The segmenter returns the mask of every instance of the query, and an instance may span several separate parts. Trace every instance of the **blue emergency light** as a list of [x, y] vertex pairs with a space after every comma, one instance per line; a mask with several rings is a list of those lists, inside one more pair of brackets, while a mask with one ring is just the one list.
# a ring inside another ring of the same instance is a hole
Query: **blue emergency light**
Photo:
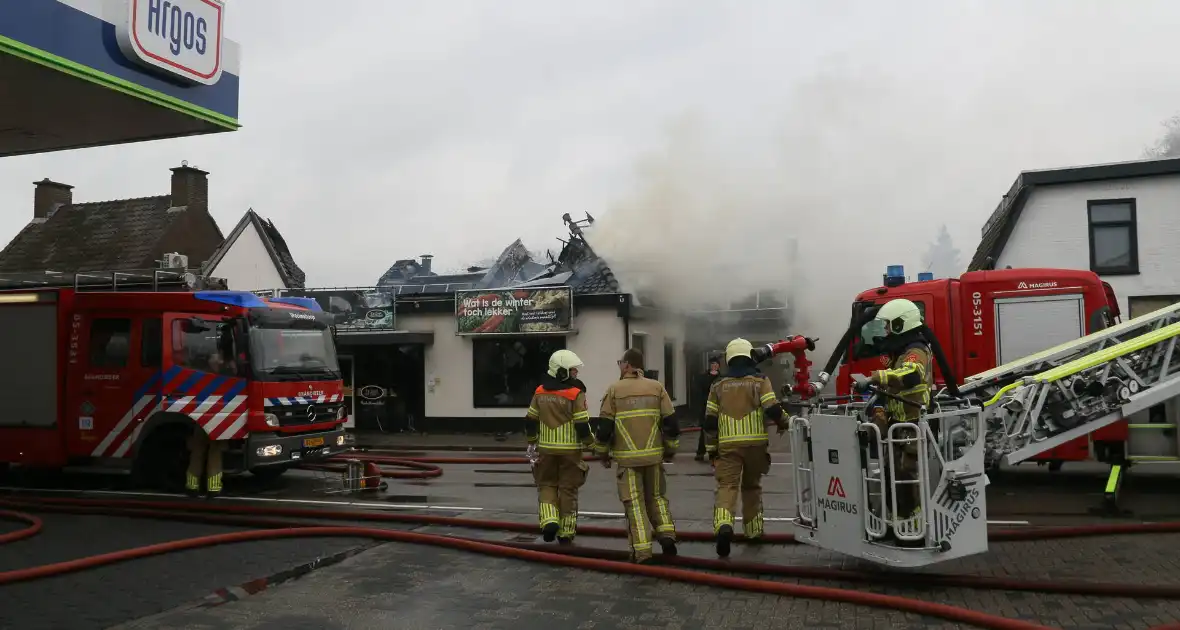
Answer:
[[266, 303], [254, 293], [243, 291], [201, 291], [194, 293], [194, 297], [199, 300], [207, 301], [246, 308], [266, 307]]
[[887, 287], [898, 286], [905, 283], [904, 266], [902, 265], [888, 265], [885, 275], [883, 279], [883, 284]]
[[920, 272], [918, 275], [918, 281], [930, 281], [934, 279], [934, 276], [932, 272]]

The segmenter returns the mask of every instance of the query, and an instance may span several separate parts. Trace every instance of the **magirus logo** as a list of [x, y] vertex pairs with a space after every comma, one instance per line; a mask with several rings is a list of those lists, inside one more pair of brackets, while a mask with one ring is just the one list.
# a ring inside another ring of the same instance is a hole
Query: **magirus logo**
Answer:
[[1031, 289], [1054, 288], [1058, 286], [1058, 282], [1027, 283], [1029, 282], [1018, 282], [1017, 289]]

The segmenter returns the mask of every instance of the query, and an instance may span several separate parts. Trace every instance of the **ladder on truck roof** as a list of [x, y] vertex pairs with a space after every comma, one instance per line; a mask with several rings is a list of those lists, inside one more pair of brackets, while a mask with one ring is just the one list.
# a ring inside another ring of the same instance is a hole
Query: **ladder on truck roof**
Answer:
[[1180, 323], [1169, 309], [1162, 309], [1127, 323], [1139, 322], [1139, 329], [1148, 332], [1075, 358], [1030, 376], [1024, 376], [996, 390], [984, 404], [988, 423], [989, 459], [993, 461], [1002, 455], [1007, 463], [1015, 464], [1180, 395], [1180, 357], [1175, 350], [1180, 335]]
[[1030, 355], [966, 378], [964, 384], [959, 387], [960, 392], [988, 397], [994, 396], [997, 390], [1023, 377], [1034, 375], [1143, 335], [1180, 321], [1180, 302], [1091, 334]]

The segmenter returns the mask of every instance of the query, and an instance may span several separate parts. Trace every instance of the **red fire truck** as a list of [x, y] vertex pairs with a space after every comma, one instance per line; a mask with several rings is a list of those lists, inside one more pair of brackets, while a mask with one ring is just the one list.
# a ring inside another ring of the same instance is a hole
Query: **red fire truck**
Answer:
[[169, 290], [151, 291], [87, 290], [77, 285], [0, 291], [0, 333], [6, 358], [0, 370], [0, 391], [6, 391], [7, 409], [0, 416], [0, 466], [62, 468], [78, 466], [120, 468], [131, 471], [141, 483], [176, 490], [188, 463], [186, 439], [194, 430], [228, 442], [224, 463], [227, 473], [250, 471], [261, 476], [276, 476], [299, 461], [325, 458], [345, 449], [343, 387], [331, 331], [332, 317], [309, 300], [298, 298], [263, 299], [249, 292]]
[[[915, 301], [943, 349], [951, 368], [960, 382], [966, 377], [1102, 329], [1119, 320], [1120, 314], [1112, 287], [1090, 271], [1031, 268], [967, 272], [957, 279], [906, 281], [902, 267], [893, 265], [885, 275], [883, 286], [860, 293], [853, 305], [853, 321], [858, 320], [867, 308], [899, 297]], [[1094, 457], [1104, 462], [1121, 453], [1127, 432], [1126, 421], [1121, 421], [1033, 458], [1057, 470], [1064, 461], [1079, 461]], [[837, 393], [846, 395], [850, 393], [852, 373], [867, 374], [888, 362], [883, 356], [865, 356], [856, 338], [848, 350], [849, 364], [841, 366], [837, 379]], [[944, 383], [936, 366], [935, 382]]]

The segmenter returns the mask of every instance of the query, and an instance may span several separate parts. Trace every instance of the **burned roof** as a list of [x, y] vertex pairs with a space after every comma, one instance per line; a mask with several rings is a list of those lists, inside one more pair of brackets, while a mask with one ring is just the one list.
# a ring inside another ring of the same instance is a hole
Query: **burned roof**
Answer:
[[263, 219], [251, 207], [205, 264], [203, 268], [205, 273], [212, 273], [217, 266], [247, 228], [254, 227], [263, 243], [271, 260], [287, 288], [304, 288], [306, 277], [304, 271], [296, 264], [287, 244], [272, 221]]
[[149, 269], [155, 267], [158, 246], [171, 227], [184, 217], [185, 208], [172, 208], [170, 195], [64, 205], [43, 219], [35, 219], [25, 226], [0, 253], [0, 272], [37, 272], [48, 270], [67, 272], [100, 269], [112, 270], [131, 269]]
[[981, 241], [968, 267], [969, 271], [984, 269], [995, 264], [1008, 240], [1031, 194], [1036, 187], [1053, 185], [1082, 183], [1095, 181], [1180, 174], [1180, 158], [1145, 160], [1022, 172], [982, 228]]

